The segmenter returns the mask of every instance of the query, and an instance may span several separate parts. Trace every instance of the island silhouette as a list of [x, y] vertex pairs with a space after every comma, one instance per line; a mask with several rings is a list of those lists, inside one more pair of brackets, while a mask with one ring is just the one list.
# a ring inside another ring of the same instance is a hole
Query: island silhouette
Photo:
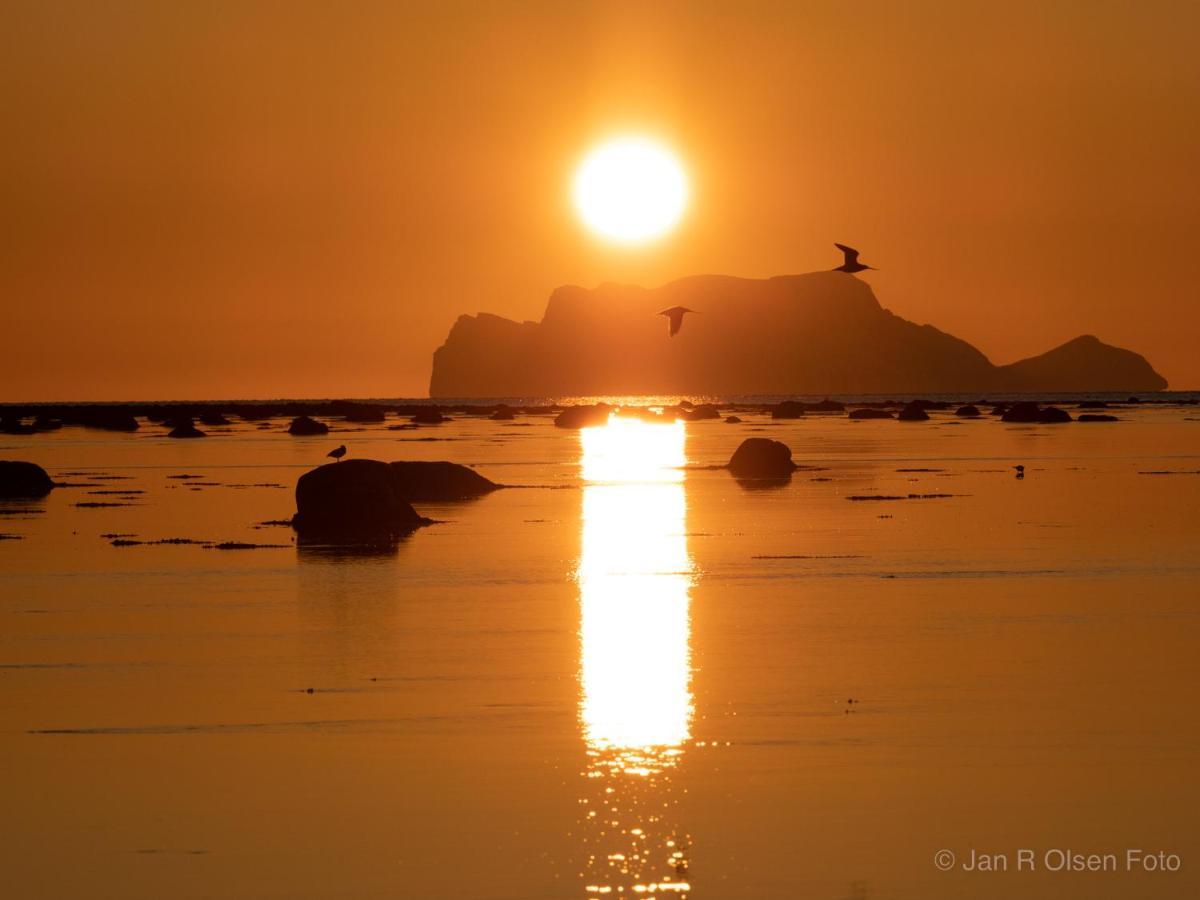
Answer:
[[[666, 394], [686, 393], [715, 395], [1158, 391], [1168, 385], [1143, 356], [1084, 335], [1037, 356], [999, 367], [969, 343], [932, 326], [915, 324], [882, 307], [868, 283], [839, 271], [750, 279], [718, 275], [689, 276], [653, 289], [606, 283], [594, 289], [563, 285], [551, 294], [541, 322], [518, 322], [487, 313], [460, 316], [433, 357], [431, 398], [472, 397]], [[659, 311], [680, 306], [699, 311], [673, 339], [664, 334]]]

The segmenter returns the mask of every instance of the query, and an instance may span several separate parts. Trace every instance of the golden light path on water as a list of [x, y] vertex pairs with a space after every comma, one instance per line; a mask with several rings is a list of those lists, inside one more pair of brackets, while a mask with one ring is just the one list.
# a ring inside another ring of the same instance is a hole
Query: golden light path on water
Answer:
[[577, 572], [581, 610], [580, 720], [588, 752], [587, 793], [581, 800], [586, 848], [585, 888], [589, 895], [616, 893], [688, 895], [688, 838], [672, 823], [673, 794], [670, 776], [690, 735], [692, 713], [689, 602], [693, 566], [686, 546], [685, 423], [660, 424], [613, 416], [606, 426], [581, 430], [583, 493], [581, 553]]

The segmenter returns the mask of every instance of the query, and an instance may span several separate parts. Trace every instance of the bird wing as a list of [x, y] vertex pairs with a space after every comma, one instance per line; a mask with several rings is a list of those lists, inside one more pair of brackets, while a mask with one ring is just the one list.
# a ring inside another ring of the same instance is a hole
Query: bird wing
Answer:
[[860, 252], [848, 246], [835, 242], [834, 246], [843, 252], [846, 264], [851, 264], [857, 261]]

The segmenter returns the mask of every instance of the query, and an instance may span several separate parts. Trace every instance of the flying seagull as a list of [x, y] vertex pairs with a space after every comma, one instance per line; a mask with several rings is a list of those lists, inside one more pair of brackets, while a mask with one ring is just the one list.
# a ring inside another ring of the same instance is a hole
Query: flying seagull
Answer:
[[667, 317], [669, 321], [669, 337], [674, 337], [680, 330], [684, 315], [688, 313], [695, 313], [696, 311], [680, 306], [675, 306], [657, 313], [659, 315]]
[[844, 264], [835, 268], [834, 271], [841, 271], [849, 273], [854, 273], [865, 270], [875, 270], [874, 267], [868, 266], [863, 264], [858, 261], [859, 251], [853, 248], [839, 243], [833, 245], [844, 253]]
[[345, 445], [341, 445], [328, 453], [326, 457], [332, 458], [336, 461], [340, 461], [340, 459], [346, 455], [347, 449]]

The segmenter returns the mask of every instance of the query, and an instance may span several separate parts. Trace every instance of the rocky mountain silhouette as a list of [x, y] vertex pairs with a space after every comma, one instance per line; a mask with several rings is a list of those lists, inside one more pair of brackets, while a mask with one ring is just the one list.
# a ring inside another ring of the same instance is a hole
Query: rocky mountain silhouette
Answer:
[[[837, 271], [773, 277], [759, 280], [713, 275], [687, 277], [653, 289], [607, 283], [593, 290], [568, 285], [553, 291], [541, 322], [517, 322], [486, 313], [460, 316], [433, 358], [430, 397], [528, 397], [641, 394], [833, 394], [1088, 391], [1151, 391], [1165, 389], [1167, 383], [1142, 356], [1084, 335], [1039, 356], [998, 367], [972, 345], [930, 325], [916, 325], [882, 307], [867, 282]], [[656, 313], [676, 305], [693, 309], [675, 338], [668, 337], [666, 321]]]

